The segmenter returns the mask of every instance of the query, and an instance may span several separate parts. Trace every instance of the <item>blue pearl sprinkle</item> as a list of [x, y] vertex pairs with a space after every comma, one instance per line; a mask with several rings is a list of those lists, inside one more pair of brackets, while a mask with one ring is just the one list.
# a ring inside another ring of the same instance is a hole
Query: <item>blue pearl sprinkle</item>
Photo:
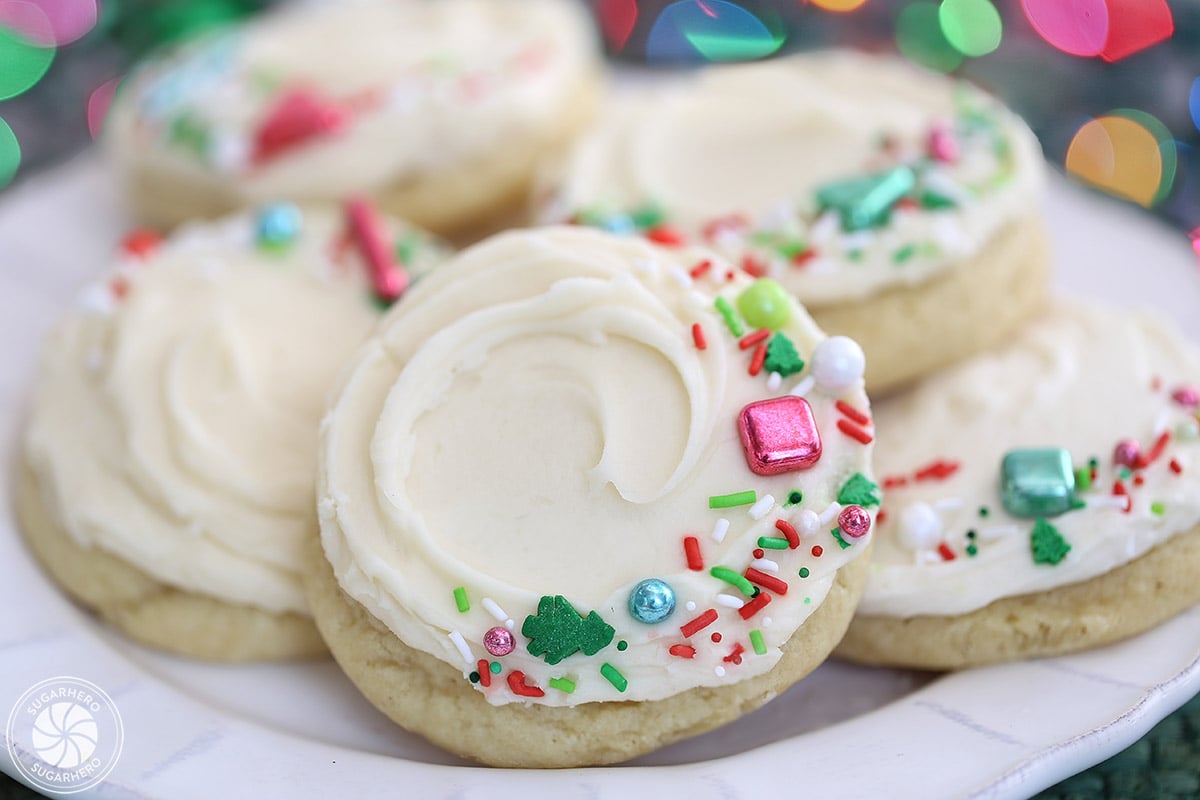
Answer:
[[636, 585], [629, 597], [629, 609], [632, 616], [641, 623], [651, 624], [660, 622], [666, 619], [674, 612], [676, 602], [674, 590], [665, 582], [654, 577], [642, 581]]
[[277, 203], [264, 206], [259, 210], [256, 226], [256, 237], [260, 246], [269, 247], [280, 247], [290, 244], [299, 235], [302, 225], [302, 213], [298, 207], [289, 203]]

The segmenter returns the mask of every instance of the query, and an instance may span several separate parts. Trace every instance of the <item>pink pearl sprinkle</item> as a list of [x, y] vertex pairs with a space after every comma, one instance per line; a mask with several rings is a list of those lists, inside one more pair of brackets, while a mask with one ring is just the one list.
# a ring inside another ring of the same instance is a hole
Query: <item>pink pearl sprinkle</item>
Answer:
[[865, 535], [870, 530], [872, 522], [869, 513], [862, 507], [855, 505], [849, 505], [842, 509], [838, 518], [838, 525], [843, 534], [852, 538], [859, 538]]
[[939, 124], [931, 128], [927, 144], [928, 154], [936, 160], [945, 163], [953, 163], [958, 161], [960, 153], [959, 144], [954, 134], [947, 126]]
[[513, 634], [504, 626], [497, 626], [490, 629], [484, 634], [483, 641], [484, 646], [488, 653], [496, 657], [504, 656], [512, 652], [515, 646]]
[[1185, 385], [1177, 388], [1173, 391], [1171, 397], [1179, 405], [1189, 409], [1195, 409], [1200, 406], [1200, 389], [1191, 385]]
[[1141, 453], [1140, 445], [1137, 441], [1130, 439], [1124, 439], [1119, 441], [1114, 450], [1113, 458], [1115, 463], [1120, 466], [1124, 466], [1132, 469], [1137, 467]]

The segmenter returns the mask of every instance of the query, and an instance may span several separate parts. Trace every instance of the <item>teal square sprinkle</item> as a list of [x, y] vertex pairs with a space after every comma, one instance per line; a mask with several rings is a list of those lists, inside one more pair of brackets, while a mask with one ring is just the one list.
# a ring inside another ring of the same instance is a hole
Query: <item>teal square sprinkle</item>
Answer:
[[1074, 500], [1075, 478], [1073, 466], [1069, 453], [1063, 448], [1013, 450], [1006, 454], [1002, 463], [1001, 491], [1004, 507], [1014, 516], [1027, 518], [1056, 516], [1072, 509]]

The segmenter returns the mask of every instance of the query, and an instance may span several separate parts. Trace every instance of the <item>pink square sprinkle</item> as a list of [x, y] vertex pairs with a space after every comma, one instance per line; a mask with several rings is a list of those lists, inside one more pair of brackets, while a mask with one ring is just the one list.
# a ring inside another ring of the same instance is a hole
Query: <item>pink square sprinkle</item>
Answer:
[[803, 398], [788, 395], [751, 403], [742, 410], [738, 422], [748, 465], [753, 472], [760, 475], [772, 475], [811, 468], [819, 459], [823, 449], [810, 404]]

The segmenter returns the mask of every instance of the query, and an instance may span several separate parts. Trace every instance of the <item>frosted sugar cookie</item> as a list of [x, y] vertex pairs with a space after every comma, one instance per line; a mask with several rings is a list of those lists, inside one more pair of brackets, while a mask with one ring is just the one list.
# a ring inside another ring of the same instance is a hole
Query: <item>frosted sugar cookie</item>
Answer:
[[230, 661], [310, 655], [324, 651], [308, 611], [301, 584], [303, 540], [316, 534], [313, 488], [318, 424], [333, 378], [378, 322], [381, 302], [393, 299], [410, 275], [421, 275], [444, 256], [442, 248], [416, 229], [381, 220], [365, 202], [349, 203], [346, 214], [278, 205], [219, 222], [187, 227], [167, 241], [143, 232], [126, 238], [112, 274], [83, 294], [79, 303], [56, 328], [46, 345], [25, 437], [18, 506], [24, 534], [46, 569], [66, 591], [136, 640], [180, 654]]
[[862, 605], [838, 653], [862, 661], [932, 668], [957, 668], [1004, 660], [1060, 653], [1107, 643], [1151, 627], [1200, 600], [1200, 444], [1197, 440], [1200, 364], [1195, 346], [1150, 316], [1060, 303], [1003, 350], [965, 363], [878, 407], [879, 462], [885, 493], [870, 580]]
[[824, 330], [856, 338], [868, 355], [868, 388], [885, 390], [1005, 340], [1041, 303], [1047, 287], [1048, 256], [1038, 209], [1044, 168], [1038, 143], [1023, 122], [996, 101], [968, 84], [925, 73], [897, 60], [835, 50], [756, 64], [709, 68], [696, 79], [629, 93], [576, 148], [565, 166], [544, 215], [647, 236], [659, 243], [702, 242], [718, 248], [745, 273], [773, 278], [798, 296]]
[[463, 233], [525, 208], [527, 188], [541, 158], [560, 150], [593, 113], [600, 84], [593, 30], [582, 5], [566, 0], [343, 0], [293, 4], [235, 31], [211, 37], [143, 65], [121, 88], [106, 134], [128, 177], [135, 204], [150, 222], [168, 224], [280, 198], [329, 200], [368, 191], [386, 211], [442, 233]]
[[878, 495], [870, 473], [872, 425], [862, 380], [863, 354], [851, 340], [825, 337], [793, 298], [770, 281], [723, 277], [728, 265], [704, 250], [660, 248], [638, 239], [565, 226], [498, 235], [462, 254], [428, 279], [358, 355], [347, 372], [323, 428], [318, 489], [323, 551], [311, 578], [310, 599], [317, 623], [339, 663], [368, 699], [399, 724], [456, 753], [495, 765], [552, 767], [615, 762], [719, 725], [761, 705], [818, 665], [838, 641], [859, 594]]

